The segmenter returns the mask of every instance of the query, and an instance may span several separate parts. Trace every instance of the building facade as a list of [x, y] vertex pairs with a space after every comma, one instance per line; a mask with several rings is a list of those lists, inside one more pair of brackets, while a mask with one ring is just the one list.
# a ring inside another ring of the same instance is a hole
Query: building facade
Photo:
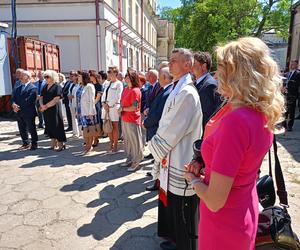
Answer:
[[279, 66], [281, 71], [284, 71], [286, 66], [286, 62], [287, 54], [288, 43], [287, 39], [283, 38], [280, 37], [276, 35], [275, 30], [271, 30], [267, 32], [265, 32], [262, 36], [262, 40], [267, 44], [271, 51], [272, 57], [275, 59]]
[[291, 11], [291, 17], [289, 33], [288, 49], [287, 53], [286, 66], [288, 67], [290, 61], [293, 60], [300, 60], [300, 1], [298, 1], [292, 6]]
[[159, 24], [157, 38], [157, 58], [158, 64], [163, 61], [168, 61], [170, 57], [171, 53], [174, 48], [175, 44], [175, 28], [174, 23], [171, 22], [167, 20], [161, 19], [158, 20]]
[[[20, 36], [26, 36], [57, 44], [60, 46], [61, 57], [61, 72], [67, 72], [73, 69], [79, 69], [86, 70], [90, 69], [101, 70], [106, 70], [109, 65], [118, 65], [123, 72], [129, 67], [133, 67], [141, 71], [145, 71], [149, 67], [155, 67], [157, 62], [157, 32], [159, 24], [156, 12], [156, 0], [80, 0], [17, 0], [17, 34]], [[2, 0], [0, 3], [0, 21], [11, 24], [11, 7], [10, 0]]]

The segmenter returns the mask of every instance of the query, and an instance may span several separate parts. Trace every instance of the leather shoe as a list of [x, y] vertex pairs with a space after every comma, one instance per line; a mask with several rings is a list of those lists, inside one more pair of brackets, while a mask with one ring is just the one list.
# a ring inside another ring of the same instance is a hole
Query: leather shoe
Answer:
[[23, 144], [20, 148], [19, 146], [19, 150], [27, 149], [31, 146], [28, 144]]
[[291, 128], [287, 128], [286, 131], [290, 132], [294, 129]]
[[300, 119], [300, 115], [299, 115], [294, 119]]
[[176, 244], [171, 241], [163, 241], [165, 242], [160, 243], [160, 247], [164, 250], [176, 250]]
[[36, 150], [38, 148], [37, 144], [32, 144], [30, 148], [30, 150]]
[[152, 173], [150, 172], [148, 172], [147, 171], [146, 176], [151, 177], [152, 177]]
[[153, 184], [153, 185], [148, 186], [146, 187], [146, 191], [155, 191], [159, 190], [159, 181], [157, 180], [155, 180]]
[[67, 132], [74, 130], [71, 128], [68, 128], [64, 131]]

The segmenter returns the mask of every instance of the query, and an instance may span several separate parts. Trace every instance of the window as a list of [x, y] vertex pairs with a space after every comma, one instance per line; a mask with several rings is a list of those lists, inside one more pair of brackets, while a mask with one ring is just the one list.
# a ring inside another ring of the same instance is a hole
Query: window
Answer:
[[144, 17], [144, 30], [143, 35], [145, 39], [146, 36], [146, 17]]
[[112, 7], [117, 13], [118, 11], [118, 0], [112, 0]]
[[146, 59], [146, 55], [144, 55], [144, 71], [147, 71]]
[[123, 56], [122, 54], [123, 58], [127, 58], [127, 47], [123, 45]]
[[136, 30], [139, 34], [140, 33], [139, 28], [139, 7], [136, 3], [135, 19], [136, 25]]
[[113, 55], [118, 55], [118, 42], [115, 40], [113, 40]]
[[140, 52], [136, 51], [136, 68], [138, 72], [139, 70], [139, 53]]
[[126, 0], [121, 0], [122, 2], [122, 17], [125, 21], [126, 19]]
[[133, 52], [132, 48], [129, 48], [128, 61], [129, 68], [130, 67], [134, 66], [133, 65]]
[[129, 24], [130, 25], [132, 26], [132, 0], [128, 0], [128, 10]]
[[150, 43], [151, 41], [151, 24], [152, 23], [148, 22], [148, 39], [147, 39]]

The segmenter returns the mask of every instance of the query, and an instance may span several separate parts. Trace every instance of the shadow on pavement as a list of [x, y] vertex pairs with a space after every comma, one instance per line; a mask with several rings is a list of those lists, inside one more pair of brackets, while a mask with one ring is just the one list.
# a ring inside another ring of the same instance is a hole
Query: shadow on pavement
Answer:
[[[77, 232], [79, 236], [83, 237], [92, 236], [97, 240], [101, 240], [110, 236], [116, 232], [118, 235], [115, 237], [119, 238], [119, 231], [117, 232], [124, 223], [135, 221], [143, 217], [143, 214], [147, 211], [157, 206], [157, 198], [149, 202], [148, 200], [153, 198], [158, 194], [154, 192], [143, 194], [145, 186], [143, 185], [149, 178], [144, 178], [136, 180], [130, 182], [126, 182], [116, 186], [112, 185], [109, 185], [99, 192], [99, 199], [94, 200], [86, 205], [90, 208], [101, 207], [96, 213], [94, 218], [89, 224], [85, 224], [80, 227]], [[141, 194], [141, 195], [131, 199], [130, 196]], [[124, 233], [123, 238], [128, 237]], [[156, 229], [152, 233], [154, 236]], [[127, 170], [123, 169], [124, 173]], [[125, 227], [123, 230], [127, 231]]]
[[160, 241], [156, 235], [156, 233], [154, 234], [152, 233], [157, 231], [157, 223], [153, 223], [143, 228], [141, 227], [136, 227], [129, 230], [120, 237], [115, 243], [112, 247], [111, 249], [121, 249], [140, 250], [140, 249], [147, 250], [161, 250], [161, 249], [158, 242]]
[[[53, 150], [49, 150], [50, 144], [50, 140], [41, 135], [38, 144], [38, 149], [34, 151], [26, 150], [19, 151], [17, 147], [21, 146], [21, 140], [16, 140], [9, 144], [14, 144], [19, 145], [14, 149], [12, 149], [0, 152], [0, 159], [3, 160], [21, 159], [28, 156], [38, 156], [38, 159], [26, 164], [19, 167], [24, 168], [31, 168], [44, 166], [57, 167], [62, 167], [66, 165], [71, 165], [76, 166], [81, 165], [85, 163], [107, 163], [113, 161], [124, 159], [125, 155], [123, 151], [117, 153], [112, 156], [112, 155], [106, 153], [106, 149], [108, 148], [108, 142], [100, 142], [90, 155], [83, 155], [79, 154], [83, 151], [83, 145], [82, 147], [83, 140], [79, 139], [69, 138], [66, 144], [68, 149], [58, 152]], [[56, 158], [62, 158], [60, 160]], [[122, 146], [120, 144], [120, 149]]]
[[296, 162], [300, 162], [300, 120], [295, 120], [293, 131], [289, 132], [286, 132], [282, 134], [278, 134], [276, 138], [277, 138], [277, 140], [289, 153], [294, 159]]

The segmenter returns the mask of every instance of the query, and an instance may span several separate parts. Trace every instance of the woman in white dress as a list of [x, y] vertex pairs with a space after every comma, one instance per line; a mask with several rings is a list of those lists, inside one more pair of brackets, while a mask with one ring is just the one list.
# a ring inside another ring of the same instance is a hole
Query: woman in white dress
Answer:
[[102, 105], [102, 119], [105, 120], [109, 115], [109, 118], [112, 122], [113, 129], [112, 132], [108, 134], [110, 140], [110, 144], [109, 151], [112, 152], [117, 152], [118, 148], [118, 140], [119, 136], [118, 125], [120, 117], [118, 111], [120, 107], [120, 101], [123, 89], [123, 84], [117, 78], [119, 72], [117, 66], [110, 66], [108, 72], [108, 78], [109, 82], [104, 85], [104, 91], [101, 99]]

